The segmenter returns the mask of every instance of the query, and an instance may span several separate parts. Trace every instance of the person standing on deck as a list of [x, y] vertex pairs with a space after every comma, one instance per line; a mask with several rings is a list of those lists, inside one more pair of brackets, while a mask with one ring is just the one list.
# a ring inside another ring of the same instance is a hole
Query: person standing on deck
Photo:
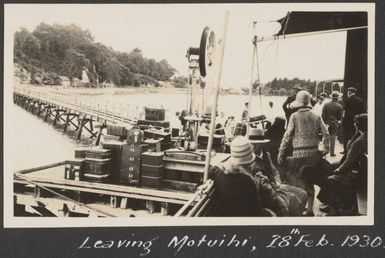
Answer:
[[242, 118], [241, 116], [242, 121], [246, 121], [248, 117], [248, 111], [249, 103], [247, 102], [244, 103], [245, 107], [242, 113]]
[[322, 118], [324, 122], [328, 127], [329, 137], [324, 141], [326, 142], [325, 149], [330, 151], [330, 156], [334, 157], [335, 156], [335, 141], [339, 125], [340, 122], [342, 117], [343, 108], [338, 102], [339, 94], [336, 90], [331, 94], [332, 100], [332, 101], [325, 104], [322, 110]]
[[344, 113], [342, 121], [343, 132], [344, 152], [345, 153], [347, 148], [347, 144], [350, 139], [351, 139], [355, 132], [355, 128], [353, 124], [354, 122], [354, 117], [359, 114], [364, 113], [365, 113], [365, 109], [363, 100], [360, 97], [356, 96], [357, 89], [353, 87], [349, 87], [347, 90], [347, 98], [344, 109]]
[[325, 104], [326, 104], [325, 102], [327, 95], [327, 94], [323, 92], [324, 93], [321, 93], [317, 103], [315, 104], [313, 108], [313, 113], [314, 111], [317, 115], [321, 116], [322, 115], [322, 111]]
[[311, 164], [316, 164], [321, 158], [318, 148], [319, 138], [319, 132], [324, 136], [328, 134], [326, 127], [320, 116], [316, 115], [312, 110], [311, 103], [311, 94], [304, 90], [298, 92], [292, 106], [300, 109], [291, 116], [280, 146], [277, 160], [279, 165], [283, 163], [287, 155], [286, 150], [292, 145], [293, 149], [292, 158], [288, 160], [289, 166], [289, 174], [288, 176], [289, 184], [293, 186], [301, 187], [306, 190], [309, 196], [308, 201], [307, 212], [304, 214], [310, 216], [314, 215], [313, 211], [314, 195], [314, 186], [310, 185], [303, 181], [299, 172], [299, 168], [304, 165]]

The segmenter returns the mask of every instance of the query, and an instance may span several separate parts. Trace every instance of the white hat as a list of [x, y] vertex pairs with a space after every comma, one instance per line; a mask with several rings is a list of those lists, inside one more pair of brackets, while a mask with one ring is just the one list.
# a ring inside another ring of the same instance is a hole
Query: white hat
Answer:
[[311, 96], [309, 92], [305, 90], [300, 90], [296, 95], [296, 99], [290, 104], [290, 108], [295, 108], [304, 107], [308, 106], [311, 107], [311, 102], [310, 104]]
[[231, 156], [230, 160], [233, 165], [246, 165], [251, 163], [254, 162], [256, 156], [255, 155], [252, 147], [249, 140], [246, 137], [242, 136], [238, 136], [231, 142], [230, 146], [231, 152]]

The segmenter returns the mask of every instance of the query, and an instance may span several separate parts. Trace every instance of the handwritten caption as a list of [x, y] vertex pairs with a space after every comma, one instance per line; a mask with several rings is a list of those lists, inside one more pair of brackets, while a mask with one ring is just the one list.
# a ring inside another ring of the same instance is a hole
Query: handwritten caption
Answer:
[[[294, 228], [287, 234], [283, 235], [273, 234], [262, 247], [263, 248], [281, 248], [294, 247], [301, 248], [324, 247], [332, 247], [334, 246], [344, 248], [356, 247], [363, 248], [385, 248], [385, 239], [379, 236], [359, 235], [354, 234], [346, 236], [339, 240], [331, 241], [326, 234], [318, 235], [314, 235], [301, 232], [298, 228]], [[199, 237], [190, 237], [189, 235], [177, 236], [173, 236], [166, 240], [166, 246], [175, 256], [182, 252], [191, 248], [213, 248], [236, 249], [242, 249], [246, 252], [253, 253], [257, 250], [257, 245], [260, 249], [261, 246], [256, 244], [262, 240], [251, 237], [253, 236], [243, 237], [236, 234], [223, 235], [219, 238], [210, 238], [206, 233]], [[111, 240], [91, 239], [91, 237], [86, 237], [77, 248], [80, 249], [123, 249], [125, 248], [136, 249], [140, 256], [145, 256], [151, 253], [155, 243], [160, 241], [160, 237], [156, 237], [144, 240], [138, 238], [132, 233], [129, 238], [118, 240]]]

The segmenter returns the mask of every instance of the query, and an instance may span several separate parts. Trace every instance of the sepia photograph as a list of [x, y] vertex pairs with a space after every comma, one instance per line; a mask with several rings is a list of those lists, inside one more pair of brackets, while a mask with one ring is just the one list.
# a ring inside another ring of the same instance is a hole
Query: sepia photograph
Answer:
[[4, 12], [4, 227], [65, 227], [205, 225], [373, 225], [374, 189], [374, 4], [279, 4], [5, 4]]

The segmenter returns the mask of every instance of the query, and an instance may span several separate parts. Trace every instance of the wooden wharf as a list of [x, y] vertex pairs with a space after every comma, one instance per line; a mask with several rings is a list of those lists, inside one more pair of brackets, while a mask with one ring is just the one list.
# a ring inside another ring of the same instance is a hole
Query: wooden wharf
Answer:
[[50, 89], [35, 87], [14, 87], [13, 98], [14, 103], [36, 115], [44, 118], [44, 121], [52, 120], [54, 126], [60, 123], [64, 124], [63, 131], [66, 132], [70, 127], [77, 131], [77, 138], [79, 141], [84, 131], [86, 131], [90, 134], [90, 138], [96, 138], [95, 144], [98, 145], [100, 141], [101, 131], [109, 124], [118, 124], [130, 127], [138, 122], [134, 117], [130, 115], [129, 105], [123, 105], [123, 103], [119, 103], [119, 108], [115, 108], [117, 103], [111, 102], [107, 102], [103, 104], [91, 101], [86, 97]]

